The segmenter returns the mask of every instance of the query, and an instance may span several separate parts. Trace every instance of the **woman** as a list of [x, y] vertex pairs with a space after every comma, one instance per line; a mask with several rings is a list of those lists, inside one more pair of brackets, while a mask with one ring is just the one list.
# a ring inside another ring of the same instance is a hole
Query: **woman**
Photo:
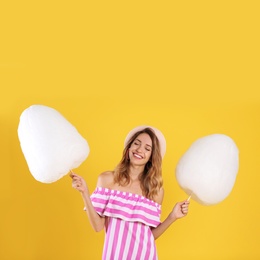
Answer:
[[164, 221], [160, 223], [161, 206], [163, 199], [162, 175], [161, 170], [162, 161], [166, 148], [166, 143], [162, 134], [157, 128], [141, 126], [133, 129], [126, 138], [122, 159], [115, 169], [116, 170], [102, 173], [98, 178], [97, 187], [91, 196], [86, 183], [83, 178], [74, 173], [71, 174], [72, 182], [72, 186], [81, 193], [85, 205], [85, 209], [91, 224], [95, 231], [101, 231], [104, 227], [106, 234], [102, 260], [119, 260], [128, 259], [139, 260], [158, 259], [156, 250], [155, 241], [174, 221], [187, 215], [189, 203], [187, 200], [177, 203], [174, 207], [172, 211]]

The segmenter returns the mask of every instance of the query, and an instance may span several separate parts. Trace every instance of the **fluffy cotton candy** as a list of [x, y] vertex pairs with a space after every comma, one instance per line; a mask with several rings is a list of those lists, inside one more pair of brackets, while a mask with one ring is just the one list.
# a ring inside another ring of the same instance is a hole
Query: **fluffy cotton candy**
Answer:
[[226, 198], [230, 193], [234, 185], [239, 167], [239, 154], [237, 146], [231, 138], [222, 134], [213, 134], [199, 139], [193, 143], [190, 147], [180, 159], [176, 168], [176, 178], [179, 185], [188, 195], [192, 194], [192, 198], [200, 204], [207, 205], [217, 204]]
[[87, 142], [79, 133], [75, 127], [62, 116], [59, 112], [52, 108], [41, 105], [33, 105], [24, 110], [20, 117], [20, 120], [18, 128], [18, 135], [20, 142], [21, 148], [27, 162], [30, 171], [34, 178], [39, 181], [45, 183], [49, 183], [54, 182], [66, 175], [70, 170], [79, 166], [87, 157], [89, 153], [89, 147]]

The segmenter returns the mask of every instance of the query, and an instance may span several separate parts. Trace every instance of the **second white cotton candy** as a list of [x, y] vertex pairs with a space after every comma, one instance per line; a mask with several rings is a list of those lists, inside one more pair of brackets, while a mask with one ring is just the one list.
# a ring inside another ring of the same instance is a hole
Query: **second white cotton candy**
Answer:
[[181, 188], [197, 202], [204, 205], [210, 205], [219, 203], [229, 195], [234, 185], [239, 167], [239, 151], [234, 141], [229, 136], [221, 134], [215, 134], [203, 137], [194, 142], [180, 159], [176, 168], [176, 179]]

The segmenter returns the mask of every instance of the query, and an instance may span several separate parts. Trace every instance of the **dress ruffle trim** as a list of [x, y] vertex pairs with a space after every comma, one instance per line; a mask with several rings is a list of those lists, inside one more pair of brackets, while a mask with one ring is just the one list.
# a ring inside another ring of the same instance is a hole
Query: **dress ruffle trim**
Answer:
[[144, 224], [149, 226], [154, 227], [158, 226], [161, 222], [160, 221], [161, 209], [161, 205], [155, 202], [140, 195], [128, 192], [124, 192], [116, 190], [113, 190], [101, 187], [97, 187], [91, 196], [91, 200], [94, 207], [97, 213], [101, 216], [113, 217], [122, 219], [126, 221], [135, 222], [140, 222]]

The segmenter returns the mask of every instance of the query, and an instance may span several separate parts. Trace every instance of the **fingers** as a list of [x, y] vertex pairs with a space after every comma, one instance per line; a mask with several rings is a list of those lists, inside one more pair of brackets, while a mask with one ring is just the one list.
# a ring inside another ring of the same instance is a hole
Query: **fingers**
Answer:
[[81, 192], [85, 191], [87, 189], [85, 181], [83, 178], [83, 177], [80, 176], [71, 171], [70, 176], [72, 179], [72, 187], [77, 190]]
[[70, 175], [69, 175], [73, 180], [73, 181], [77, 180], [81, 180], [82, 178], [82, 177], [78, 175], [71, 171]]
[[186, 200], [185, 202], [181, 204], [181, 212], [185, 215], [189, 214], [188, 213], [189, 207], [189, 201]]
[[76, 177], [80, 177], [80, 176], [76, 174], [72, 171], [71, 170], [69, 176], [72, 178]]
[[71, 171], [70, 175], [69, 175], [72, 179], [72, 184], [73, 188], [75, 188], [79, 187], [81, 183], [80, 178], [80, 176], [79, 176], [73, 172]]
[[75, 180], [73, 179], [72, 183], [72, 187], [78, 190], [81, 190], [82, 188], [82, 182], [79, 180]]
[[81, 186], [82, 182], [82, 179], [76, 176], [73, 176], [72, 179], [72, 183], [76, 184], [80, 184]]

